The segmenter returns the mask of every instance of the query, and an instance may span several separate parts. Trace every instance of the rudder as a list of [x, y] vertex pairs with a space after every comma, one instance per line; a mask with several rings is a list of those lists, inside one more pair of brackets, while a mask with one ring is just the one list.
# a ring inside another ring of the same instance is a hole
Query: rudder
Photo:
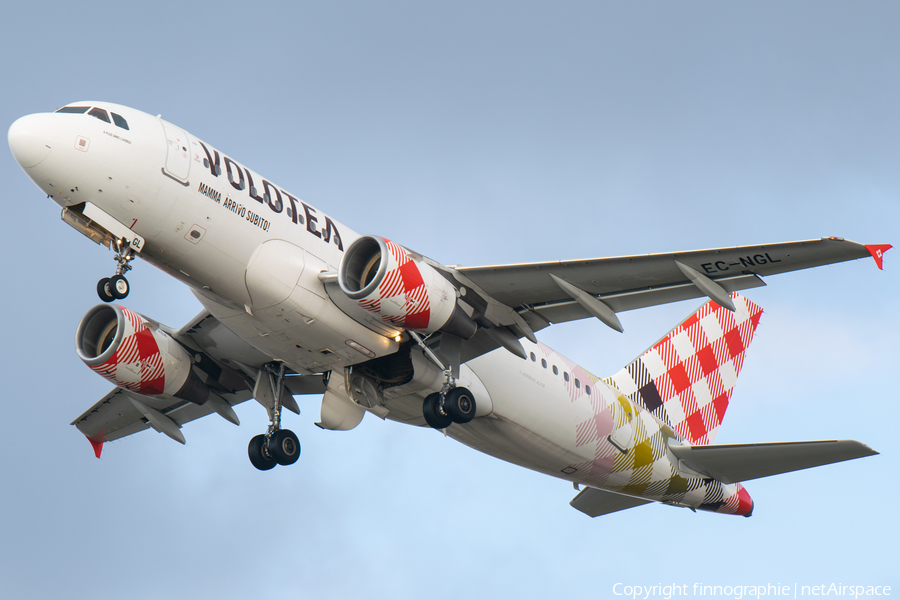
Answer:
[[743, 364], [744, 352], [750, 344], [763, 311], [759, 306], [735, 292], [731, 296], [735, 306], [734, 313], [710, 300], [645, 352], [608, 380], [633, 402], [646, 409], [695, 446], [713, 443], [723, 419], [738, 375]]

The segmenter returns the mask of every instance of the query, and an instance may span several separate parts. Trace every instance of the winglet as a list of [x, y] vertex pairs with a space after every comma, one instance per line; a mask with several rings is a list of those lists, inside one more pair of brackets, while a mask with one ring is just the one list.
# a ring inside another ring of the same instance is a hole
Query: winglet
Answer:
[[99, 459], [101, 455], [102, 449], [104, 442], [102, 441], [96, 441], [88, 437], [87, 439], [91, 444], [94, 450], [95, 456]]
[[869, 251], [876, 263], [879, 269], [883, 271], [883, 254], [887, 251], [893, 247], [889, 243], [884, 245], [865, 245], [865, 248]]

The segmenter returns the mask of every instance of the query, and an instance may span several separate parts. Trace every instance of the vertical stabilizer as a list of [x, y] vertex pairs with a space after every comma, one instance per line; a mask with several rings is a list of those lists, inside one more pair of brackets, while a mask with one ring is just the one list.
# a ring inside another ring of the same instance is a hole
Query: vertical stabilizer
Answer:
[[745, 351], [752, 339], [762, 313], [762, 308], [737, 293], [733, 293], [734, 313], [711, 301], [704, 305], [643, 354], [608, 380], [632, 401], [642, 406], [695, 446], [713, 443], [729, 403], [733, 388], [742, 366]]

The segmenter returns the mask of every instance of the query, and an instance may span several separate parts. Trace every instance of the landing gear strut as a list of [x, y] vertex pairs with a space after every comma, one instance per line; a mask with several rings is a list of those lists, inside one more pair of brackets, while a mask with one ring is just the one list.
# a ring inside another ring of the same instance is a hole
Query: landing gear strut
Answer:
[[130, 286], [123, 274], [132, 269], [132, 267], [129, 263], [135, 258], [135, 252], [131, 245], [126, 243], [125, 238], [120, 238], [116, 240], [116, 254], [115, 259], [118, 265], [114, 276], [110, 278], [104, 278], [99, 281], [97, 285], [97, 289], [98, 295], [103, 302], [110, 302], [116, 299], [122, 299], [126, 297], [130, 290]]
[[301, 452], [300, 442], [297, 437], [291, 430], [281, 429], [281, 413], [282, 405], [281, 398], [284, 387], [284, 381], [285, 367], [284, 363], [267, 363], [263, 368], [268, 379], [273, 393], [274, 403], [271, 413], [271, 421], [266, 434], [261, 434], [252, 438], [248, 446], [248, 452], [249, 458], [254, 467], [263, 471], [271, 469], [277, 465], [291, 465], [297, 461]]

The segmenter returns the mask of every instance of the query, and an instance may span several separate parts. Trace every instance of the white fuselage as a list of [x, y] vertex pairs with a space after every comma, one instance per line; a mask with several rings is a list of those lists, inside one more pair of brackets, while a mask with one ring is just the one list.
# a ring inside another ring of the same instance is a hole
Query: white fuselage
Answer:
[[[336, 272], [344, 251], [360, 235], [206, 143], [157, 117], [123, 106], [97, 102], [80, 103], [117, 113], [127, 121], [128, 130], [86, 114], [37, 114], [22, 118], [10, 129], [10, 143], [30, 178], [61, 207], [76, 207], [88, 201], [146, 240], [139, 256], [190, 286], [202, 304], [222, 323], [260, 351], [303, 374], [332, 371], [397, 351], [399, 343], [359, 324], [335, 306], [318, 277], [322, 271]], [[653, 447], [646, 439], [655, 432], [667, 440], [681, 438], [647, 412], [629, 401], [617, 390], [541, 344], [523, 343], [530, 359], [522, 360], [501, 348], [462, 365], [461, 382], [472, 390], [481, 409], [472, 423], [449, 426], [447, 434], [473, 448], [522, 466], [571, 481], [628, 492], [629, 473], [614, 465], [643, 451], [648, 470], [669, 476], [674, 470], [664, 444]], [[388, 389], [385, 393], [386, 418], [422, 425], [422, 397], [441, 388], [436, 374], [425, 387]], [[697, 507], [710, 495], [707, 486], [723, 485], [710, 481], [687, 487], [679, 503]], [[617, 449], [608, 437], [617, 432], [626, 449]]]

